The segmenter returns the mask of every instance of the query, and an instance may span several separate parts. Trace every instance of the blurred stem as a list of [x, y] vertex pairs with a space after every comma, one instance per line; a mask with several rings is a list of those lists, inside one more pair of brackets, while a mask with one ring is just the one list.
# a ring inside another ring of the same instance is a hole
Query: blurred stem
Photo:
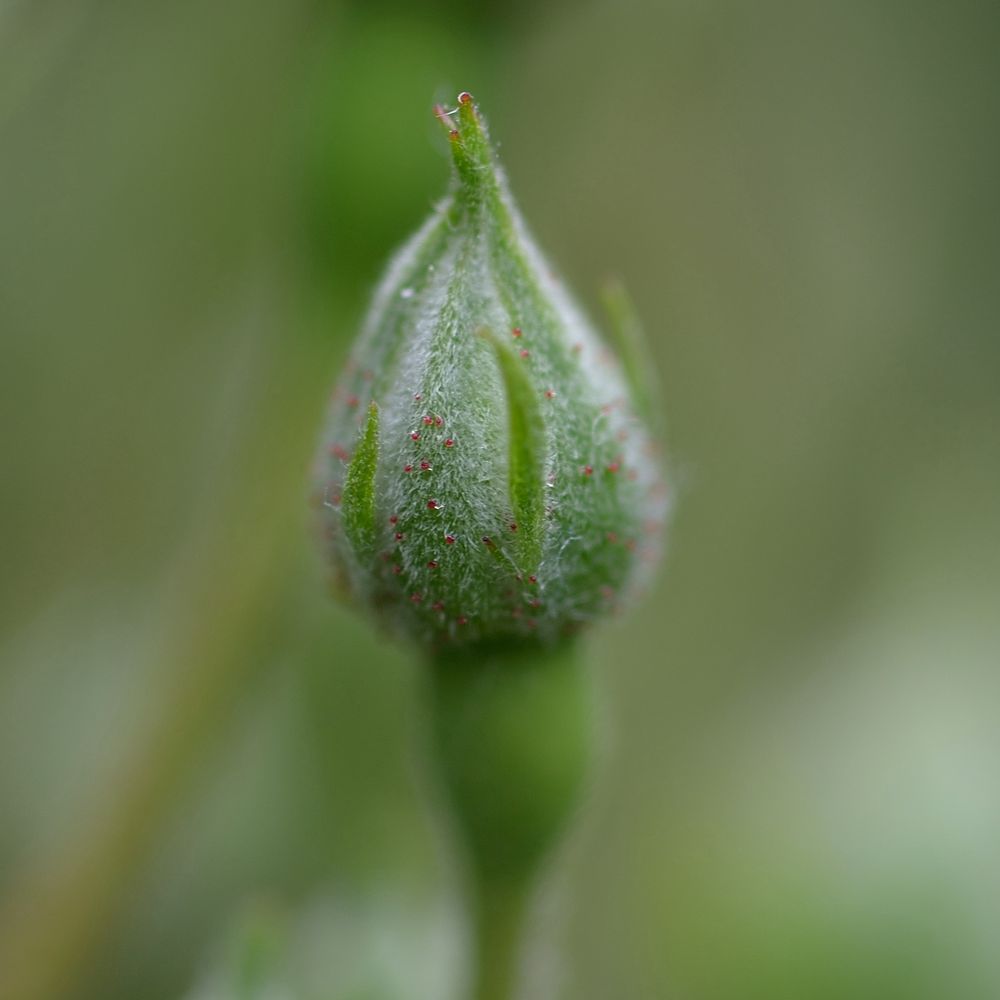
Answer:
[[577, 646], [569, 643], [553, 648], [524, 643], [447, 653], [430, 662], [430, 709], [435, 759], [468, 855], [475, 921], [476, 973], [474, 1000], [509, 1000], [516, 988], [520, 946], [527, 910], [540, 868], [556, 846], [576, 807], [590, 755], [590, 679]]
[[0, 996], [5, 1000], [54, 1000], [85, 980], [139, 868], [188, 775], [208, 751], [208, 746], [231, 714], [237, 685], [244, 679], [262, 638], [261, 629], [282, 574], [271, 546], [247, 547], [253, 551], [246, 559], [229, 552], [223, 559], [217, 547], [204, 543], [203, 552], [216, 558], [219, 571], [202, 573], [207, 586], [194, 586], [188, 611], [190, 620], [178, 625], [175, 640], [166, 650], [159, 676], [172, 669], [179, 677], [157, 712], [144, 744], [135, 748], [122, 777], [91, 826], [79, 830], [57, 855], [44, 855], [34, 867], [25, 869], [0, 909]]
[[[262, 662], [261, 651], [287, 571], [289, 554], [296, 551], [298, 523], [291, 517], [274, 518], [285, 497], [285, 485], [300, 474], [303, 448], [289, 447], [288, 442], [308, 442], [302, 431], [314, 417], [304, 401], [301, 408], [288, 408], [280, 421], [266, 408], [245, 430], [246, 447], [233, 458], [226, 486], [185, 543], [179, 544], [166, 592], [179, 602], [163, 613], [172, 624], [171, 636], [160, 646], [152, 676], [173, 678], [168, 689], [152, 707], [148, 728], [122, 764], [122, 775], [94, 808], [91, 822], [69, 832], [57, 848], [22, 868], [0, 905], [0, 996], [5, 1000], [48, 1000], [84, 990], [85, 983], [141, 867], [188, 778], [208, 755], [213, 739], [220, 738], [251, 667]], [[248, 492], [246, 482], [269, 482], [271, 488]]]
[[509, 1000], [514, 996], [525, 917], [530, 897], [530, 887], [519, 883], [509, 884], [480, 884], [476, 897], [475, 976], [472, 1000]]

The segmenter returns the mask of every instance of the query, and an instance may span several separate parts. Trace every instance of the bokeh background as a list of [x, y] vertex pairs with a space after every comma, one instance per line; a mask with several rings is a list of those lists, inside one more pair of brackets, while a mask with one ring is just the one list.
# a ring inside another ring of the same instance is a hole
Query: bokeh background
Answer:
[[594, 638], [607, 747], [582, 826], [557, 876], [562, 993], [577, 1000], [745, 1000], [749, 998], [993, 1000], [1000, 995], [1000, 132], [1000, 15], [994, 2], [656, 0], [405, 2], [8, 0], [0, 6], [0, 989], [2, 998], [458, 1000], [462, 932], [452, 860], [427, 807], [420, 758], [419, 678], [413, 660], [328, 600], [309, 537], [305, 479], [326, 397], [384, 261], [443, 191], [450, 167], [430, 106], [467, 88], [483, 103], [520, 203], [536, 235], [594, 313], [601, 280], [621, 275], [637, 301], [661, 369], [677, 500], [666, 570], [644, 605]]

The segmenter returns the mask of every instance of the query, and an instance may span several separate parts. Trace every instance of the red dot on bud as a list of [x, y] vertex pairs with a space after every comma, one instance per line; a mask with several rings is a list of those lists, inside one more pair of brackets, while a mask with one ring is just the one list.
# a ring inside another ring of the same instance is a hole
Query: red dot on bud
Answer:
[[413, 399], [418, 402], [422, 400], [422, 395], [419, 393], [415, 393]]
[[420, 435], [419, 431], [414, 431], [410, 433], [411, 440], [418, 441], [420, 440]]
[[449, 139], [453, 141], [457, 141], [460, 137], [458, 130], [453, 129], [449, 131]]
[[426, 505], [428, 509], [433, 510], [439, 510], [440, 506], [438, 502], [434, 499], [428, 500]]
[[522, 332], [521, 328], [515, 327], [512, 331], [512, 336], [515, 338], [519, 338], [522, 336]]
[[413, 466], [410, 464], [408, 464], [403, 467], [403, 471], [406, 473], [409, 473], [413, 471]]
[[432, 606], [432, 610], [439, 612], [444, 610], [444, 604], [440, 601], [436, 601]]
[[531, 574], [528, 578], [529, 582], [533, 584], [537, 584], [537, 576]]
[[456, 621], [457, 625], [463, 626], [468, 623], [468, 619], [464, 616], [460, 616]]
[[607, 470], [610, 473], [617, 473], [620, 469], [620, 462], [614, 462], [608, 465]]
[[432, 467], [429, 462], [425, 460], [420, 462], [420, 467], [422, 471], [430, 471]]
[[520, 351], [520, 357], [523, 358], [527, 358], [530, 356], [530, 352], [526, 349], [524, 349]]
[[450, 448], [454, 446], [454, 439], [448, 437], [443, 443], [445, 447]]
[[404, 533], [399, 532], [395, 532], [395, 538], [398, 542], [399, 541], [403, 540], [405, 536]]
[[545, 397], [550, 400], [556, 396], [556, 392], [552, 389], [545, 390]]
[[443, 424], [443, 419], [439, 416], [434, 417], [434, 425], [437, 427], [441, 427]]
[[455, 543], [455, 537], [452, 535], [445, 535], [445, 542], [450, 545]]
[[402, 572], [402, 567], [398, 564], [393, 565], [393, 575], [400, 575]]
[[416, 603], [420, 603], [423, 599], [423, 595], [419, 593], [413, 593], [410, 597], [411, 602]]
[[438, 568], [438, 564], [435, 560], [431, 560], [427, 562], [427, 568], [434, 569]]
[[330, 447], [330, 454], [336, 458], [347, 461], [350, 457], [350, 456], [346, 449], [339, 444], [335, 444]]
[[512, 532], [516, 532], [518, 529], [518, 525], [515, 523], [510, 523], [509, 528]]
[[472, 102], [473, 98], [471, 94], [467, 92], [463, 91], [458, 96], [458, 100], [460, 104], [466, 105]]
[[389, 523], [393, 525], [397, 524], [398, 522], [398, 516], [396, 515], [391, 515], [389, 518]]
[[425, 415], [422, 419], [423, 424], [428, 426], [432, 424], [433, 419], [430, 415]]
[[583, 475], [587, 476], [591, 476], [593, 473], [593, 467], [590, 465], [585, 465], [582, 470]]

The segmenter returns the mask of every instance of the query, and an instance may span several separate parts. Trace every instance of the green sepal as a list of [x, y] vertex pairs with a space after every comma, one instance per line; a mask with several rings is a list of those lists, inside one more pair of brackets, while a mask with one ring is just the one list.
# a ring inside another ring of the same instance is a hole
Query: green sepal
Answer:
[[367, 420], [349, 465], [342, 497], [342, 507], [345, 532], [357, 551], [372, 551], [375, 543], [375, 482], [378, 454], [378, 432], [379, 414], [377, 405], [374, 401], [370, 404]]
[[658, 421], [659, 409], [656, 404], [659, 394], [659, 387], [656, 378], [656, 367], [651, 357], [641, 323], [631, 297], [620, 280], [613, 279], [606, 282], [601, 289], [600, 296], [609, 321], [613, 344], [620, 358], [626, 379], [632, 392], [632, 402], [637, 412], [648, 424], [655, 425]]
[[537, 570], [541, 557], [544, 522], [544, 476], [545, 432], [535, 390], [525, 371], [523, 360], [487, 329], [480, 332], [493, 349], [505, 389], [508, 419], [508, 486], [516, 533], [515, 549], [519, 568], [524, 574], [533, 573]]

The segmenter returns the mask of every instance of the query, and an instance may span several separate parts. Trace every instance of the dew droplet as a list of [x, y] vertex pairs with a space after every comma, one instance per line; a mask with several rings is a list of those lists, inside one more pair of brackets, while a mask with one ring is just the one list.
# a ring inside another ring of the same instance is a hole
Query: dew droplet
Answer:
[[415, 293], [413, 287], [405, 287], [400, 292], [400, 297], [404, 299], [408, 299], [412, 298]]

